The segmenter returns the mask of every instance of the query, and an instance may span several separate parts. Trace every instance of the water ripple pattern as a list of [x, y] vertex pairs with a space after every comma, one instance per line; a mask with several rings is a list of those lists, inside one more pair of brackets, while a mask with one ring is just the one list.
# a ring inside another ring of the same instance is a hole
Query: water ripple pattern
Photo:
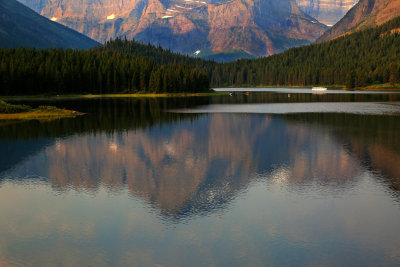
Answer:
[[180, 109], [170, 110], [171, 112], [182, 113], [249, 113], [272, 114], [310, 113], [345, 113], [352, 114], [375, 115], [389, 115], [400, 114], [400, 102], [381, 103], [361, 102], [350, 102], [344, 103], [340, 102], [324, 103], [316, 103], [279, 103], [257, 104], [214, 104], [188, 109]]

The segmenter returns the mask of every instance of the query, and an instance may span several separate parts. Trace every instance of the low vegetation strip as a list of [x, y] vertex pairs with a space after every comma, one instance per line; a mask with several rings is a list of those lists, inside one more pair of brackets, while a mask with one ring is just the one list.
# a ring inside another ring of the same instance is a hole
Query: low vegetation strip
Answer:
[[76, 111], [61, 109], [51, 106], [39, 106], [38, 108], [34, 109], [29, 106], [25, 105], [16, 105], [10, 104], [0, 100], [0, 120], [29, 120], [33, 119], [42, 120], [49, 119], [62, 118], [75, 117], [83, 114]]
[[34, 100], [59, 100], [74, 99], [97, 98], [166, 98], [189, 97], [203, 97], [207, 96], [228, 95], [230, 92], [223, 92], [211, 90], [209, 92], [197, 93], [135, 93], [126, 93], [104, 94], [80, 94], [52, 95], [45, 94], [41, 95], [26, 95], [4, 96], [0, 96], [2, 98], [5, 100], [19, 101]]
[[3, 114], [18, 113], [31, 111], [31, 107], [30, 107], [26, 105], [15, 105], [4, 102], [6, 101], [0, 100], [0, 114]]

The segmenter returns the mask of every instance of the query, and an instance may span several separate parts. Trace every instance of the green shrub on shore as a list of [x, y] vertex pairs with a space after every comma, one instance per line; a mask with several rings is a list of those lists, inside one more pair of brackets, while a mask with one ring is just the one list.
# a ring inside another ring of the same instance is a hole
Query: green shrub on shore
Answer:
[[15, 105], [4, 102], [6, 101], [0, 100], [0, 113], [4, 113], [6, 114], [13, 113], [17, 113], [26, 112], [31, 110], [31, 107], [26, 105]]

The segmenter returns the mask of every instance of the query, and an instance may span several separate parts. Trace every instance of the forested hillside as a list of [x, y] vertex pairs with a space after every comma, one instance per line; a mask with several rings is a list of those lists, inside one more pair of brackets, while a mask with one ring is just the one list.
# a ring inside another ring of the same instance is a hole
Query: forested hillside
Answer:
[[116, 51], [136, 55], [144, 55], [153, 59], [160, 64], [167, 64], [179, 62], [195, 66], [208, 74], [210, 78], [211, 86], [215, 87], [234, 86], [303, 86], [326, 85], [344, 85], [351, 88], [362, 87], [373, 84], [392, 83], [400, 81], [400, 37], [399, 33], [400, 25], [400, 16], [379, 27], [357, 32], [325, 43], [315, 44], [303, 47], [291, 49], [283, 53], [268, 57], [250, 60], [239, 60], [231, 63], [219, 64], [213, 61], [207, 61], [173, 53], [162, 48], [119, 39], [106, 43], [103, 47], [95, 49]]
[[326, 85], [345, 85], [349, 88], [362, 87], [373, 84], [389, 83], [394, 84], [400, 81], [400, 17], [399, 17], [379, 27], [358, 32], [324, 43], [291, 49], [281, 54], [252, 60], [239, 60], [231, 63], [219, 64], [215, 62], [176, 54], [162, 48], [119, 39], [108, 42], [102, 47], [88, 50], [54, 49], [41, 50], [27, 49], [0, 49], [0, 95], [36, 94], [47, 93], [63, 94], [78, 93], [156, 92], [200, 92], [208, 90], [210, 82], [212, 87], [233, 86], [303, 86]]
[[376, 83], [393, 83], [400, 80], [400, 16], [379, 27], [358, 32], [324, 43], [311, 45], [292, 49], [280, 54], [254, 60], [241, 60], [230, 63], [216, 65], [212, 72], [211, 82], [212, 86], [230, 86], [283, 85], [287, 86], [338, 85], [345, 85], [349, 87], [360, 87]]
[[204, 60], [200, 58], [191, 57], [187, 55], [183, 55], [178, 53], [173, 52], [169, 49], [165, 49], [160, 46], [155, 46], [151, 44], [145, 44], [132, 40], [117, 38], [116, 39], [107, 41], [101, 46], [92, 49], [98, 51], [110, 51], [128, 54], [135, 56], [145, 57], [151, 59], [160, 64], [180, 63], [189, 65], [204, 66], [211, 67], [208, 65], [213, 65], [217, 64], [213, 61]]
[[82, 50], [60, 49], [54, 49], [40, 50], [20, 48], [21, 49], [0, 49], [0, 95], [40, 94], [44, 93], [65, 94], [97, 93], [138, 92], [200, 92], [209, 90], [209, 79], [206, 73], [202, 72], [197, 68], [178, 63], [163, 65], [158, 64], [152, 59], [110, 51], [101, 52], [92, 50], [86, 51]]
[[335, 25], [326, 31], [324, 33], [321, 37], [317, 39], [317, 42], [322, 42], [333, 39], [340, 36], [368, 28], [372, 28], [383, 24], [399, 16], [400, 14], [400, 0], [359, 0]]

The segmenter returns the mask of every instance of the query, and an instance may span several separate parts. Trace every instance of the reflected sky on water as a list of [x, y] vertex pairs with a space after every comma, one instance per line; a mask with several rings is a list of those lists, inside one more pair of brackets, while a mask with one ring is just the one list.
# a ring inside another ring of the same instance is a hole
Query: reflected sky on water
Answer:
[[[220, 92], [252, 92], [275, 93], [286, 93], [309, 94], [342, 94], [340, 95], [349, 94], [365, 95], [372, 94], [376, 94], [380, 95], [385, 94], [399, 94], [399, 91], [387, 90], [382, 89], [380, 90], [345, 90], [333, 88], [325, 88], [328, 90], [322, 91], [318, 90], [312, 90], [312, 87], [306, 87], [302, 88], [302, 87], [297, 88], [289, 87], [272, 88], [264, 87], [260, 87], [256, 88], [214, 88], [215, 91]], [[315, 87], [318, 88], [323, 88], [325, 87]]]
[[164, 112], [173, 109], [194, 109], [210, 104], [239, 102], [257, 105], [258, 100], [224, 97], [217, 98], [160, 100], [89, 100], [84, 102], [68, 101], [56, 104], [90, 113], [85, 117], [48, 122], [6, 123], [0, 126], [0, 147], [2, 151], [0, 169], [0, 265], [43, 266], [58, 265], [135, 266], [202, 266], [206, 265], [227, 266], [279, 266], [286, 265], [307, 266], [336, 265], [368, 266], [400, 264], [400, 147], [400, 118], [396, 115], [379, 114], [367, 115], [343, 113], [246, 114], [240, 113], [184, 114]]
[[311, 103], [279, 103], [257, 104], [213, 104], [205, 106], [202, 106], [190, 109], [183, 109], [171, 110], [171, 112], [184, 113], [250, 113], [273, 114], [311, 113], [342, 113], [351, 114], [374, 115], [400, 115], [400, 102], [378, 103], [362, 102], [350, 103], [352, 102], [344, 103], [338, 102], [320, 103], [315, 102]]

